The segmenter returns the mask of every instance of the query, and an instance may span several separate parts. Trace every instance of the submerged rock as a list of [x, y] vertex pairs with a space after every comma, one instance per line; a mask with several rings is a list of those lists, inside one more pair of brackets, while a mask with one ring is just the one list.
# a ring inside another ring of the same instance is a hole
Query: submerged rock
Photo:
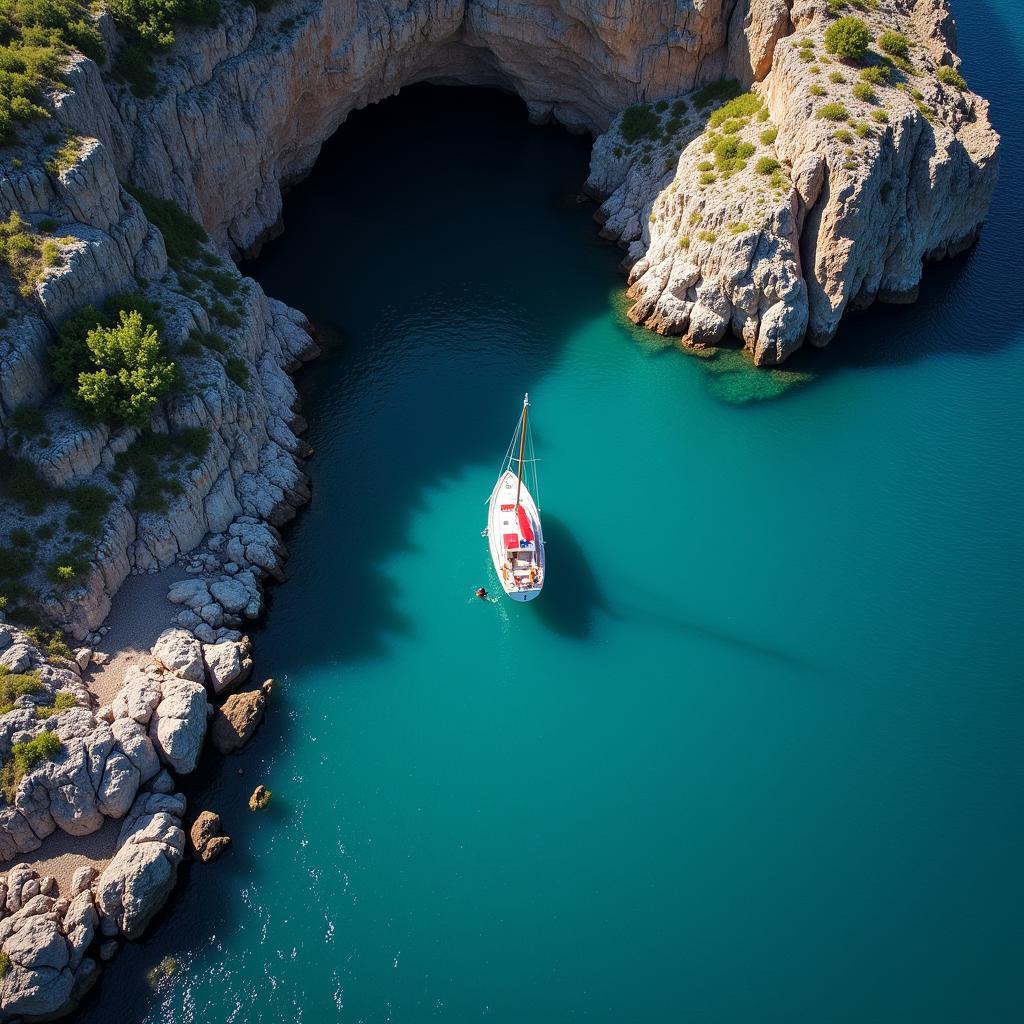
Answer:
[[265, 809], [269, 804], [273, 792], [261, 783], [255, 789], [249, 799], [248, 803], [250, 810], [255, 811]]

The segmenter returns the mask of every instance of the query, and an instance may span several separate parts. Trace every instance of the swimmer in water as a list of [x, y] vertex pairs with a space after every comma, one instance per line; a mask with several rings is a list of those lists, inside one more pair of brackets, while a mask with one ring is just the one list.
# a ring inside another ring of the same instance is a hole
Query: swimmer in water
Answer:
[[488, 595], [486, 589], [482, 586], [477, 588], [476, 593], [475, 591], [476, 596], [482, 600], [486, 600]]

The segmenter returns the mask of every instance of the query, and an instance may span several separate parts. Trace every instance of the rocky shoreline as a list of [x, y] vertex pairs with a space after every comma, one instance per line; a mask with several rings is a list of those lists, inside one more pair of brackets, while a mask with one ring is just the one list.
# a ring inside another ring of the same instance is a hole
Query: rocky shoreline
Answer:
[[[12, 623], [35, 613], [46, 625], [32, 633], [0, 621], [0, 684], [11, 698], [0, 713], [0, 757], [7, 796], [0, 810], [0, 858], [13, 862], [0, 886], [0, 1018], [52, 1016], [72, 1009], [122, 942], [137, 937], [172, 890], [190, 819], [173, 777], [193, 770], [207, 734], [221, 751], [239, 750], [260, 723], [271, 686], [235, 692], [254, 672], [245, 625], [261, 616], [264, 585], [284, 579], [285, 549], [279, 529], [309, 497], [301, 419], [291, 374], [319, 351], [306, 317], [267, 296], [232, 264], [281, 229], [282, 190], [310, 170], [322, 144], [352, 111], [418, 81], [492, 86], [519, 94], [535, 122], [553, 119], [596, 138], [586, 190], [600, 201], [601, 235], [623, 246], [633, 320], [696, 349], [738, 338], [756, 364], [778, 364], [804, 343], [824, 346], [850, 308], [914, 298], [924, 262], [959, 251], [977, 238], [995, 184], [999, 146], [984, 100], [971, 92], [957, 70], [955, 30], [944, 0], [879, 0], [854, 7], [834, 0], [630, 0], [618, 6], [550, 0], [508, 6], [487, 0], [388, 0], [370, 5], [324, 0], [288, 0], [261, 12], [246, 4], [225, 3], [217, 26], [180, 29], [176, 45], [155, 63], [155, 95], [141, 100], [84, 56], [70, 59], [67, 90], [47, 97], [52, 122], [27, 126], [18, 143], [0, 148], [0, 203], [44, 254], [30, 280], [0, 269], [0, 450], [7, 477], [21, 482], [0, 507], [0, 592]], [[176, 366], [176, 385], [143, 427], [87, 421], [73, 412], [50, 375], [50, 352], [61, 327], [90, 308], [99, 317], [114, 295], [121, 309], [146, 310]], [[104, 677], [111, 603], [128, 579], [151, 574], [168, 593], [148, 641]], [[58, 880], [41, 866], [52, 835], [110, 837], [108, 852]], [[825, 34], [840, 16], [862, 16], [873, 46], [858, 62], [831, 52]], [[195, 855], [206, 860], [227, 845], [210, 816], [195, 819]], [[95, 21], [111, 54], [124, 43], [114, 22], [103, 12]], [[888, 55], [879, 42], [887, 31], [906, 41], [905, 55]], [[50, 631], [55, 626], [80, 646], [72, 650]]]

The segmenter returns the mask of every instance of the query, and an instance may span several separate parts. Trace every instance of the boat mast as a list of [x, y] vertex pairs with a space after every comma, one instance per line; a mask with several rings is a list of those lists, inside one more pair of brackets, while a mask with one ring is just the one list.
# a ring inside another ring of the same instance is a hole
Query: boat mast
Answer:
[[527, 419], [529, 403], [528, 398], [528, 392], [524, 396], [523, 409], [520, 430], [520, 440], [518, 464], [517, 487], [515, 507], [517, 512], [520, 504], [520, 494], [523, 471], [523, 463], [524, 449], [527, 425]]

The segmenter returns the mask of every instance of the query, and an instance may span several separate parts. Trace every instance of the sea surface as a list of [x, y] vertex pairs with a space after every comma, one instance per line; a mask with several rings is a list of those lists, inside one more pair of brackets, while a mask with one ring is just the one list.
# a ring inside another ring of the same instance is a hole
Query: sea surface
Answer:
[[[492, 92], [417, 88], [351, 117], [285, 204], [285, 233], [248, 269], [266, 289], [329, 328], [325, 355], [299, 376], [313, 457], [314, 501], [287, 530], [290, 584], [275, 590], [257, 640], [259, 674], [277, 679], [272, 714], [242, 756], [207, 759], [187, 790], [193, 807], [218, 810], [235, 844], [216, 865], [185, 867], [178, 897], [143, 941], [128, 947], [85, 1007], [83, 1022], [217, 1022], [705, 1022], [709, 1024], [1017, 1024], [1024, 1019], [1024, 419], [1023, 29], [1016, 0], [962, 0], [957, 5], [967, 79], [989, 99], [1005, 143], [1001, 184], [979, 247], [927, 272], [919, 304], [853, 315], [829, 349], [800, 356], [784, 374], [752, 370], [737, 353], [704, 362], [624, 322], [618, 250], [598, 240], [590, 206], [578, 202], [589, 144], [558, 129], [529, 127], [519, 102]], [[487, 500], [526, 390], [531, 394], [549, 572], [544, 594], [529, 606], [473, 598], [477, 585], [499, 591], [482, 535]], [[258, 781], [274, 791], [269, 810], [252, 815], [245, 800]]]

